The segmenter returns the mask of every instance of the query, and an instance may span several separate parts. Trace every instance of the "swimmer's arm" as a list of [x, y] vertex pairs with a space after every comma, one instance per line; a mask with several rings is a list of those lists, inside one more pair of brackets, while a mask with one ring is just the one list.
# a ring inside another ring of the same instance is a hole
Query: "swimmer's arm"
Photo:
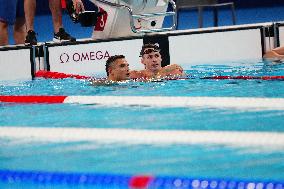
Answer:
[[183, 69], [180, 65], [174, 64], [170, 64], [172, 65], [168, 65], [162, 68], [162, 70], [160, 72], [161, 76], [184, 76], [186, 75], [183, 70]]
[[272, 51], [278, 54], [279, 55], [284, 56], [284, 47], [278, 47], [272, 50]]
[[272, 51], [268, 51], [263, 57], [264, 58], [271, 59], [275, 58], [284, 59], [284, 54], [282, 55], [277, 53], [277, 51], [273, 50]]

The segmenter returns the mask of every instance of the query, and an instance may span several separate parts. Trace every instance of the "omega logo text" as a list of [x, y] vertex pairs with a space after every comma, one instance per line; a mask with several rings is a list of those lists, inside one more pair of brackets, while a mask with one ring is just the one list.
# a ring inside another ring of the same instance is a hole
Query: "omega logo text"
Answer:
[[99, 51], [82, 52], [76, 52], [72, 54], [62, 53], [60, 56], [60, 63], [68, 63], [69, 61], [80, 62], [96, 60], [108, 59], [110, 56], [108, 51], [103, 51], [97, 50]]

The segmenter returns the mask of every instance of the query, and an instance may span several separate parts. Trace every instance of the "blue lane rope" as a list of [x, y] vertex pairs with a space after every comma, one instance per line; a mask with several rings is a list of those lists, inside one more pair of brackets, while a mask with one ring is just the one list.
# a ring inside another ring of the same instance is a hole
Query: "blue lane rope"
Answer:
[[247, 180], [243, 181], [239, 180], [217, 179], [203, 179], [185, 178], [156, 176], [130, 175], [108, 174], [71, 173], [55, 172], [33, 171], [22, 171], [4, 170], [0, 170], [0, 182], [5, 183], [32, 183], [42, 185], [60, 185], [65, 184], [75, 186], [84, 185], [88, 185], [104, 187], [127, 188], [137, 188], [160, 189], [180, 188], [185, 189], [284, 189], [284, 181], [251, 181]]

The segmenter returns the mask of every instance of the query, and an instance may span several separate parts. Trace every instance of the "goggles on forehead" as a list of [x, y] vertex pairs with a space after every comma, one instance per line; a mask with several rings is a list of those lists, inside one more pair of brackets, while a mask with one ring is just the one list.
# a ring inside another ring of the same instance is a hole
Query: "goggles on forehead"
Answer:
[[148, 48], [150, 49], [145, 49], [143, 52], [140, 56], [142, 56], [146, 54], [150, 54], [154, 52], [160, 52], [160, 50], [158, 49]]
[[148, 47], [147, 46], [143, 48], [143, 46], [141, 52], [140, 53], [140, 57], [141, 57], [145, 54], [149, 54], [155, 52], [160, 52], [159, 44], [154, 44]]

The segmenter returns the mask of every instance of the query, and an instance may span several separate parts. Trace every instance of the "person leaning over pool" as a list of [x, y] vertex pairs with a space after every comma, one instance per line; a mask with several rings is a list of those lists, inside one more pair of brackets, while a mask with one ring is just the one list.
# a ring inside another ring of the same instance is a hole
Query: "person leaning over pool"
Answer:
[[160, 53], [160, 49], [158, 44], [152, 44], [148, 43], [150, 44], [144, 44], [142, 47], [140, 54], [141, 59], [141, 63], [145, 66], [144, 70], [137, 71], [135, 70], [130, 72], [130, 78], [133, 79], [143, 79], [160, 78], [178, 76], [183, 76], [184, 74], [182, 67], [176, 64], [168, 65], [164, 67], [161, 66], [162, 62], [162, 57]]

